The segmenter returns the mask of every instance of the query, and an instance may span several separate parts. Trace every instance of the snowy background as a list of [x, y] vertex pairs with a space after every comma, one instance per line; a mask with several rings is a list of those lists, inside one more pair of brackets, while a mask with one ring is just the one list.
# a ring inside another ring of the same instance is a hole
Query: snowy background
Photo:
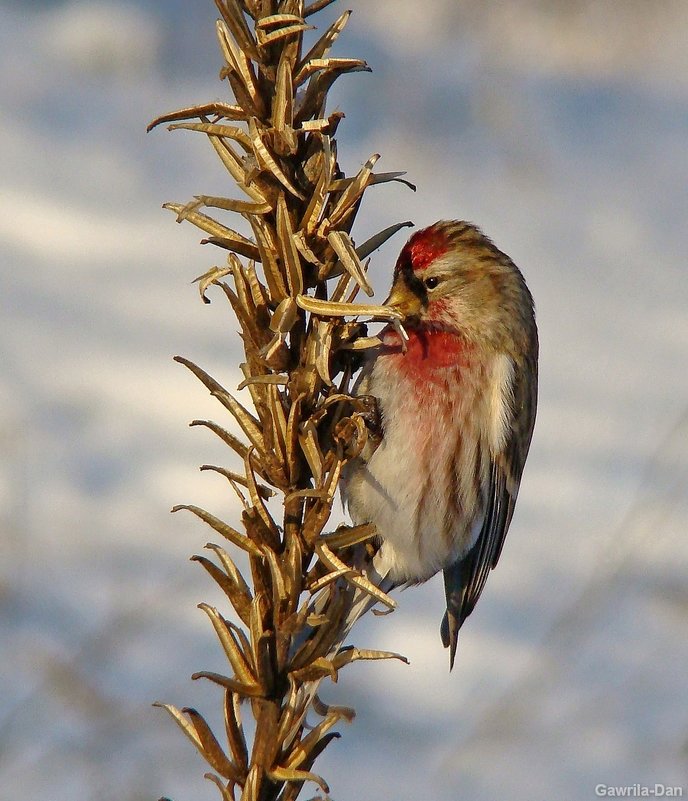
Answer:
[[[324, 696], [357, 707], [357, 720], [318, 762], [335, 799], [574, 801], [595, 798], [595, 785], [688, 785], [688, 536], [688, 6], [684, 0], [597, 0], [482, 2], [475, 0], [353, 0], [321, 21], [350, 6], [357, 12], [335, 54], [367, 58], [375, 73], [344, 77], [332, 100], [348, 114], [339, 133], [342, 166], [351, 174], [373, 152], [383, 153], [380, 170], [406, 169], [418, 193], [393, 185], [371, 189], [356, 237], [407, 218], [422, 226], [444, 216], [475, 220], [522, 267], [536, 299], [542, 346], [540, 413], [514, 524], [497, 571], [463, 633], [453, 675], [438, 637], [443, 591], [438, 579], [400, 596], [400, 611], [360, 627], [360, 644], [404, 651], [412, 666], [390, 663], [351, 667]], [[176, 226], [161, 202], [233, 191], [202, 136], [144, 129], [157, 113], [227, 95], [218, 80], [213, 3], [164, 0], [69, 2], [0, 0], [0, 775], [1, 801], [135, 801], [169, 795], [177, 801], [215, 799], [198, 755], [152, 700], [197, 706], [212, 717], [220, 695], [187, 677], [196, 669], [221, 669], [223, 661], [198, 601], [220, 602], [202, 571], [186, 561], [210, 536], [200, 523], [167, 512], [174, 503], [193, 502], [230, 517], [238, 512], [223, 480], [194, 469], [227, 456], [212, 436], [185, 426], [194, 417], [222, 418], [221, 410], [171, 356], [184, 353], [231, 387], [238, 383], [236, 326], [221, 299], [204, 307], [190, 281], [218, 259], [191, 226]], [[376, 287], [384, 293], [402, 233], [375, 260]]]

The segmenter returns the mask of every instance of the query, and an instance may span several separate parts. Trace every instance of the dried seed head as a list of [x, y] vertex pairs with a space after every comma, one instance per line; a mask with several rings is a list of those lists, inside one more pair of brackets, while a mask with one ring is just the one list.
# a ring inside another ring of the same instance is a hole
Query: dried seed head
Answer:
[[[314, 760], [335, 735], [330, 729], [341, 719], [351, 720], [353, 711], [324, 706], [315, 695], [320, 681], [359, 659], [401, 658], [393, 653], [343, 648], [343, 641], [357, 617], [376, 602], [391, 610], [396, 605], [366, 573], [371, 558], [365, 548], [375, 533], [369, 525], [326, 532], [342, 468], [369, 442], [369, 432], [348, 389], [357, 364], [355, 351], [380, 344], [367, 336], [359, 316], [389, 322], [403, 332], [400, 313], [389, 306], [352, 302], [359, 290], [373, 296], [366, 258], [409, 222], [392, 225], [356, 247], [350, 233], [366, 190], [379, 183], [400, 180], [402, 173], [373, 173], [379, 155], [373, 154], [354, 177], [346, 177], [338, 164], [335, 134], [344, 114], [326, 112], [328, 90], [342, 74], [369, 69], [361, 59], [333, 57], [329, 53], [351, 15], [345, 11], [303, 55], [304, 36], [315, 14], [334, 0], [215, 0], [220, 16], [216, 31], [224, 63], [221, 74], [234, 94], [235, 103], [212, 102], [157, 117], [148, 128], [167, 122], [171, 128], [206, 136], [243, 199], [200, 194], [187, 204], [168, 203], [167, 208], [208, 235], [204, 241], [229, 251], [225, 266], [213, 266], [196, 279], [204, 302], [215, 285], [224, 293], [238, 321], [245, 354], [239, 388], [249, 391], [251, 411], [196, 364], [177, 356], [220, 403], [241, 437], [212, 421], [196, 420], [192, 425], [207, 427], [229, 446], [234, 465], [202, 467], [223, 476], [241, 499], [243, 531], [196, 506], [182, 505], [238, 549], [250, 568], [250, 582], [226, 550], [209, 544], [213, 558], [194, 557], [221, 588], [241, 627], [207, 604], [201, 604], [221, 643], [230, 675], [204, 671], [194, 674], [223, 688], [227, 753], [197, 712], [165, 706], [215, 772], [208, 775], [227, 801], [240, 787], [242, 801], [294, 800], [304, 780], [315, 781], [327, 793], [325, 781], [311, 771]], [[239, 706], [247, 698], [257, 723], [250, 747], [242, 726]], [[220, 222], [202, 209], [241, 214], [239, 231]], [[303, 723], [310, 709], [323, 718], [309, 732]]]

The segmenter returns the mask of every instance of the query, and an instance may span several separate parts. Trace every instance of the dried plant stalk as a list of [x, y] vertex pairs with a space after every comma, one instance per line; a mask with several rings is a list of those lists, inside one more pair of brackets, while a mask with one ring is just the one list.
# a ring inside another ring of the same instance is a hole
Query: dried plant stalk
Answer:
[[[229, 551], [213, 543], [207, 546], [213, 557], [194, 556], [225, 594], [237, 623], [206, 603], [200, 605], [213, 626], [228, 662], [227, 675], [204, 671], [194, 674], [224, 688], [225, 747], [196, 710], [163, 705], [213, 769], [208, 776], [226, 801], [295, 800], [305, 781], [312, 781], [328, 792], [326, 782], [312, 771], [314, 760], [335, 736], [332, 727], [353, 717], [353, 711], [324, 705], [315, 694], [320, 682], [355, 660], [401, 658], [397, 654], [344, 647], [344, 641], [358, 615], [377, 602], [392, 610], [394, 603], [368, 576], [373, 526], [341, 527], [332, 533], [325, 532], [343, 466], [364, 447], [368, 432], [350, 388], [360, 350], [377, 344], [357, 318], [365, 316], [399, 325], [399, 315], [387, 306], [353, 303], [358, 288], [372, 296], [365, 258], [408, 222], [391, 225], [356, 248], [350, 233], [365, 190], [374, 184], [399, 179], [402, 173], [374, 173], [376, 153], [352, 179], [345, 176], [337, 163], [335, 133], [343, 114], [326, 115], [326, 96], [334, 81], [344, 73], [369, 69], [363, 61], [328, 55], [351, 15], [344, 12], [303, 55], [303, 37], [316, 13], [334, 0], [215, 0], [220, 14], [216, 32], [224, 61], [220, 76], [230, 84], [235, 103], [213, 102], [158, 116], [148, 129], [160, 124], [206, 136], [243, 197], [233, 198], [199, 195], [187, 204], [169, 203], [164, 206], [208, 235], [204, 240], [228, 252], [225, 265], [212, 267], [196, 280], [204, 303], [213, 287], [220, 287], [239, 321], [245, 356], [241, 368], [254, 408], [248, 409], [200, 367], [178, 356], [221, 404], [243, 433], [243, 440], [211, 421], [193, 421], [215, 433], [240, 460], [235, 469], [207, 464], [202, 468], [222, 474], [243, 502], [242, 524], [234, 527], [195, 505], [176, 506], [196, 515], [229, 543]], [[253, 231], [249, 238], [200, 210], [218, 210], [241, 215]], [[242, 726], [242, 710], [255, 717], [255, 733], [250, 743]], [[231, 555], [233, 549], [243, 551], [251, 573], [244, 577]], [[276, 494], [282, 498], [282, 519], [278, 523], [266, 502]], [[308, 711], [322, 719], [312, 729], [305, 724]]]

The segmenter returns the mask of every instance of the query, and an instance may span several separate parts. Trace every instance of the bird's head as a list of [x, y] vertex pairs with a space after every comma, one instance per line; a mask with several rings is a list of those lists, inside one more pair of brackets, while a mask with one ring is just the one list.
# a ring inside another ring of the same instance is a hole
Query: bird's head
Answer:
[[476, 345], [511, 352], [515, 356], [527, 349], [534, 324], [532, 298], [518, 269], [508, 256], [502, 252], [473, 224], [461, 221], [440, 221], [414, 234], [403, 248], [396, 264], [392, 289], [386, 303], [403, 313], [405, 327], [453, 332]]

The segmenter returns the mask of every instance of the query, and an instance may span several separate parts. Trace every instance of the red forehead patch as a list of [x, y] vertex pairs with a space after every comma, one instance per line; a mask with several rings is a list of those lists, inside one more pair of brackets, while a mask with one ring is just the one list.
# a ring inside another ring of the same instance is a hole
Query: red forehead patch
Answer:
[[399, 269], [406, 263], [410, 264], [414, 272], [418, 272], [424, 270], [437, 258], [447, 252], [449, 245], [445, 234], [435, 226], [431, 226], [414, 234], [403, 248], [399, 257], [398, 264]]

